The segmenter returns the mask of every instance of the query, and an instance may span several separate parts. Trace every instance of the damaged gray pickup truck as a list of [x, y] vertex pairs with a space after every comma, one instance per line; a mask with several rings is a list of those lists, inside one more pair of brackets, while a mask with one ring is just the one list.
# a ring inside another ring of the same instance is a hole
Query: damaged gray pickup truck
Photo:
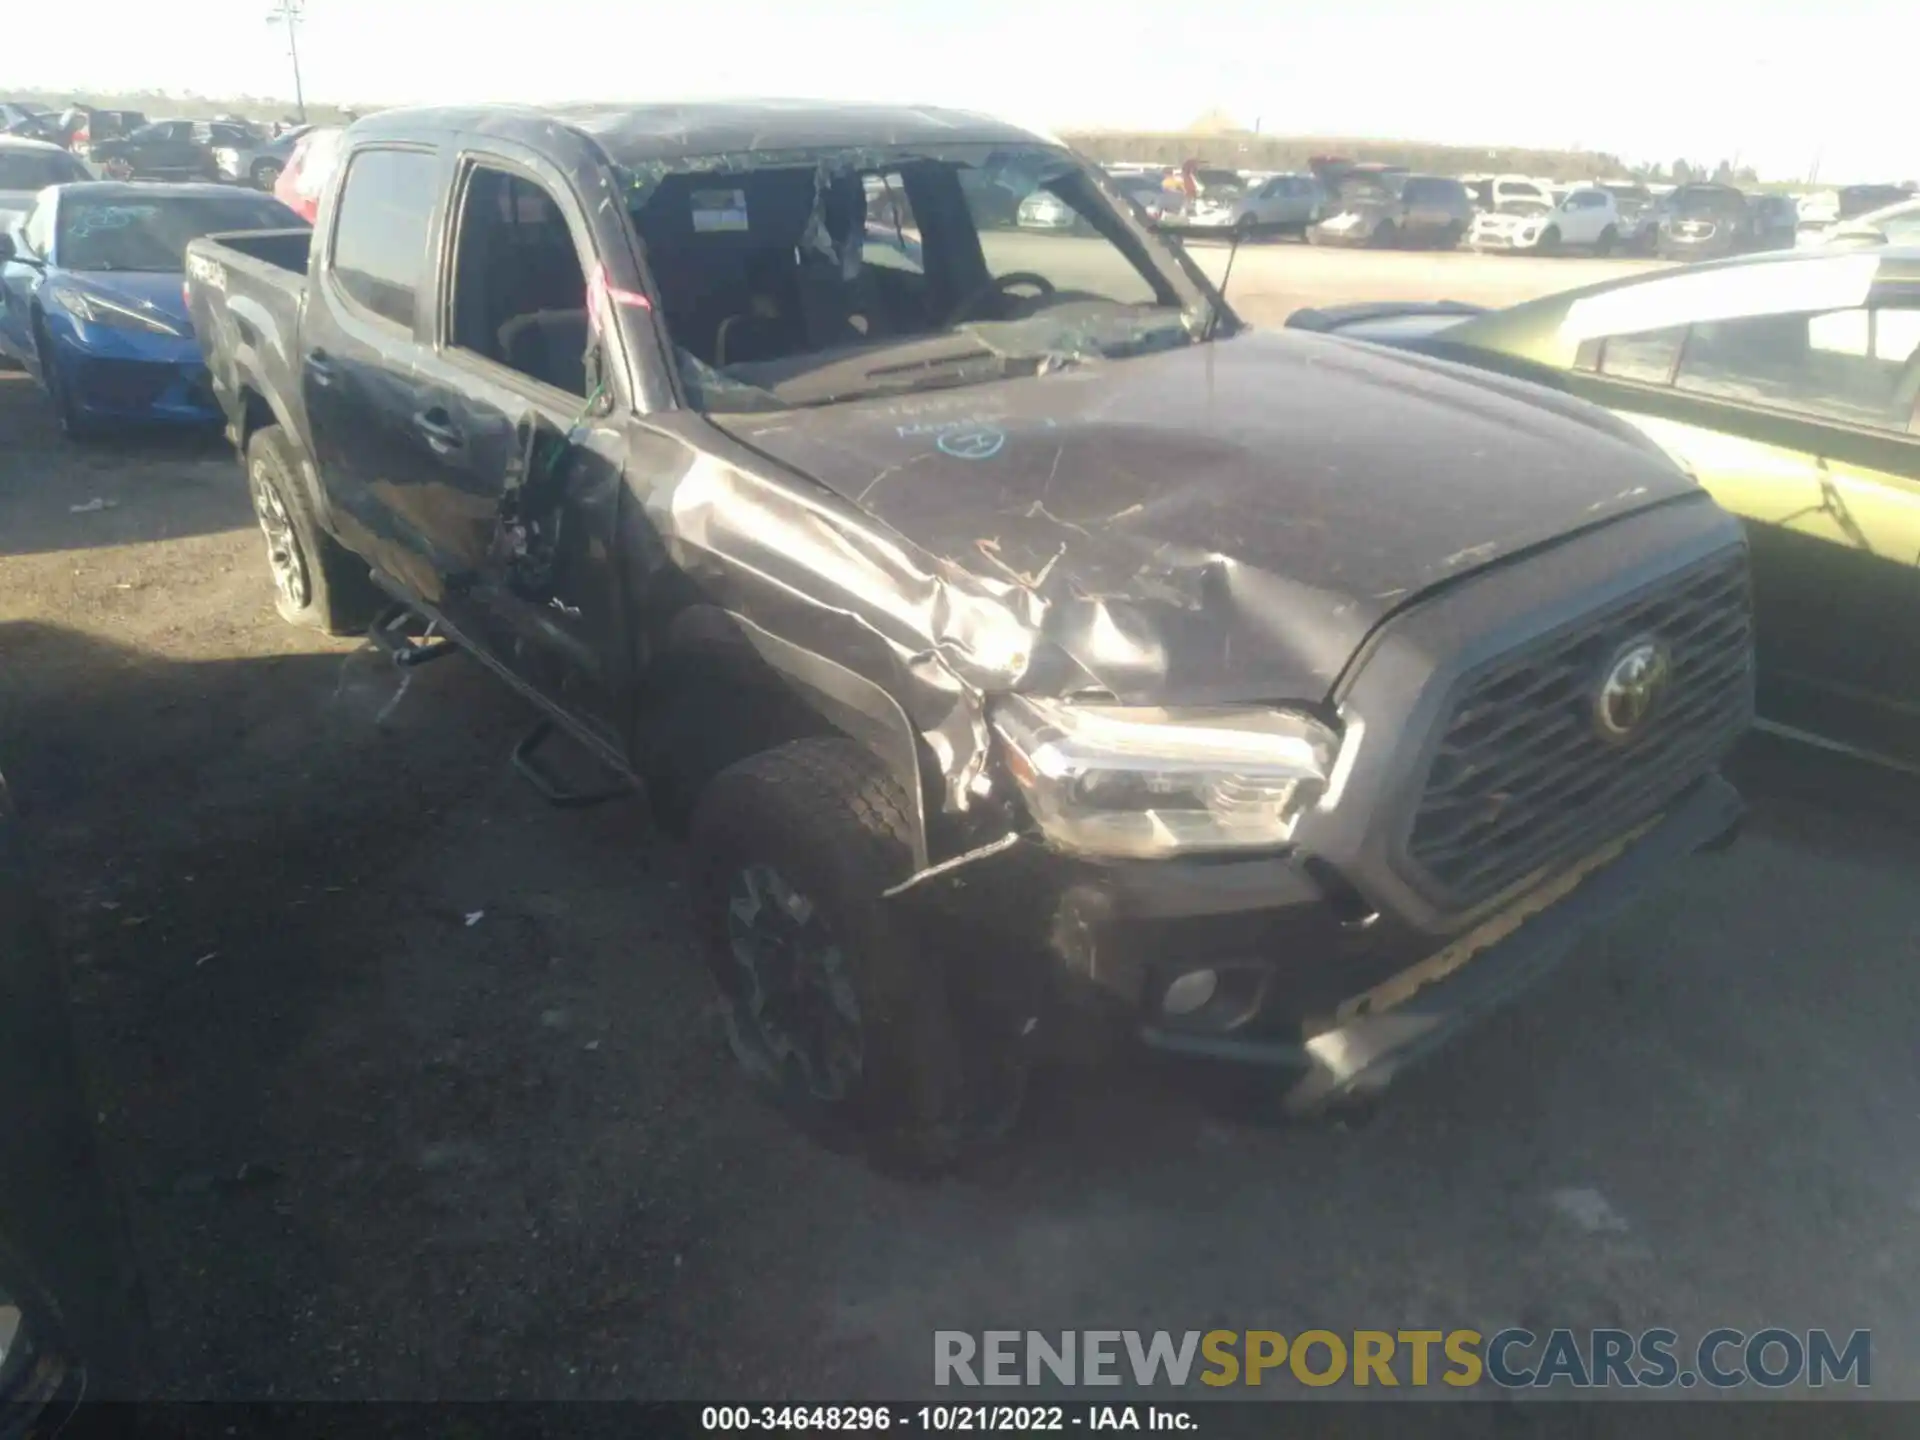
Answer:
[[[500, 673], [551, 717], [515, 755], [556, 801], [577, 801], [534, 747], [569, 732], [688, 839], [695, 915], [741, 1061], [796, 1117], [891, 1164], [938, 1170], [1011, 1123], [1033, 1054], [1103, 1015], [1150, 1048], [1272, 1067], [1275, 1095], [1303, 1113], [1367, 1092], [1545, 969], [1576, 932], [1733, 833], [1741, 803], [1716, 770], [1753, 709], [1747, 559], [1739, 527], [1636, 432], [1578, 401], [1445, 362], [1242, 325], [1181, 249], [1164, 244], [1098, 172], [1049, 139], [966, 113], [767, 102], [753, 105], [390, 111], [355, 123], [313, 230], [213, 237], [189, 247], [191, 311], [248, 477], [284, 616], [342, 634], [371, 628], [407, 664], [457, 645]], [[1082, 222], [1040, 233], [1015, 224], [1022, 200], [1044, 188]]]

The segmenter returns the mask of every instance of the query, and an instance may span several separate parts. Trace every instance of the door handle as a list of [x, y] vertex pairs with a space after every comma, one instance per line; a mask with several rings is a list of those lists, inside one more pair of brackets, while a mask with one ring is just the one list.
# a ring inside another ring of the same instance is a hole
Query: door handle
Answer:
[[446, 411], [438, 406], [416, 414], [413, 418], [414, 428], [437, 454], [445, 455], [461, 448], [464, 442], [461, 432], [455, 427]]
[[315, 385], [323, 388], [332, 384], [334, 377], [333, 366], [325, 351], [316, 349], [308, 354], [305, 364], [306, 372]]

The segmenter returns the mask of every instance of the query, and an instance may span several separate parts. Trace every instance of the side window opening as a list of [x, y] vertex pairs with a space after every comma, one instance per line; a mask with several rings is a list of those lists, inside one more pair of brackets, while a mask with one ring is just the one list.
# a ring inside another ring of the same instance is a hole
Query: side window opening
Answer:
[[542, 186], [522, 176], [486, 166], [475, 166], [464, 187], [457, 233], [452, 312], [447, 343], [560, 390], [584, 397], [587, 391], [585, 356], [590, 338], [584, 270], [563, 212]]
[[1686, 338], [1686, 328], [1682, 326], [1653, 331], [1607, 337], [1598, 348], [1597, 366], [1589, 366], [1608, 376], [1653, 385], [1670, 385]]
[[1676, 388], [1744, 403], [1880, 430], [1904, 431], [1911, 424], [1913, 397], [1908, 388], [1920, 381], [1920, 309], [1877, 307], [1826, 312], [1754, 316], [1695, 325], [1675, 379]]

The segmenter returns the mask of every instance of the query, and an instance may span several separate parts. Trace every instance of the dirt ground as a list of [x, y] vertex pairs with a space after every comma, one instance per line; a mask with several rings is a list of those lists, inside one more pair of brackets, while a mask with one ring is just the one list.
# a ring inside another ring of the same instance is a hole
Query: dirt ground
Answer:
[[[1365, 1129], [1261, 1128], [1223, 1118], [1157, 1070], [1048, 1077], [1010, 1154], [982, 1175], [928, 1186], [892, 1182], [799, 1140], [736, 1082], [685, 934], [674, 847], [651, 836], [637, 806], [555, 812], [512, 778], [505, 756], [532, 716], [475, 665], [458, 658], [420, 670], [383, 728], [396, 681], [383, 661], [280, 625], [235, 465], [217, 443], [146, 438], [82, 447], [61, 443], [31, 385], [0, 375], [0, 760], [46, 853], [48, 883], [72, 958], [101, 1131], [129, 1204], [153, 1313], [149, 1389], [173, 1397], [905, 1397], [930, 1391], [935, 1328], [1497, 1328], [1504, 1324], [1874, 1329], [1874, 1393], [1920, 1397], [1920, 1063], [1920, 832], [1912, 787], [1776, 747], [1741, 756], [1755, 821], [1735, 851], [1690, 862], [1673, 895], [1586, 947], [1552, 980], [1424, 1070]], [[1234, 292], [1256, 320], [1297, 306], [1403, 292], [1495, 303], [1590, 277], [1592, 262], [1328, 253], [1264, 245], [1239, 256]]]

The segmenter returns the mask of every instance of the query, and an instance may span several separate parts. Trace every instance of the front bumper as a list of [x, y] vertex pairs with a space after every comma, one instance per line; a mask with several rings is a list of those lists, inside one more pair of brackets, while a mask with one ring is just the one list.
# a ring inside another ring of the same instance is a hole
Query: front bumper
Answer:
[[1578, 938], [1671, 880], [1676, 862], [1697, 851], [1729, 843], [1740, 824], [1745, 806], [1730, 784], [1710, 774], [1654, 823], [1615, 851], [1612, 846], [1569, 873], [1573, 884], [1555, 880], [1438, 953], [1341, 1005], [1335, 1023], [1304, 1038], [1197, 1035], [1149, 1025], [1141, 1032], [1148, 1045], [1175, 1053], [1277, 1066], [1297, 1073], [1285, 1100], [1289, 1109], [1305, 1114], [1344, 1098], [1379, 1091], [1398, 1074], [1542, 978], [1565, 957]]
[[61, 377], [77, 408], [89, 418], [118, 422], [193, 425], [217, 424], [222, 418], [198, 344], [192, 336], [161, 336], [81, 322], [70, 316], [48, 319], [53, 350], [52, 363], [60, 367]]

